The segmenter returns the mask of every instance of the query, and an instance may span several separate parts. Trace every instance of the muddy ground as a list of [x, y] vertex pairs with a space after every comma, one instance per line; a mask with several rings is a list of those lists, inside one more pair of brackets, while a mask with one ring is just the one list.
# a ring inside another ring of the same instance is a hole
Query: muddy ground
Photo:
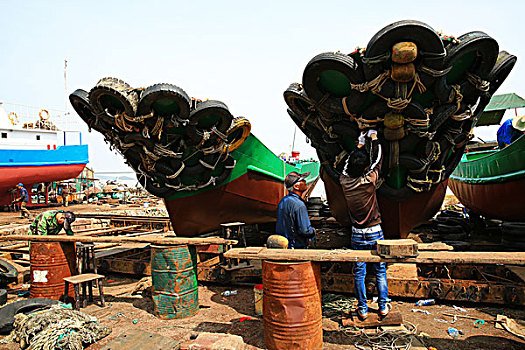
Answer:
[[[189, 340], [192, 335], [202, 332], [227, 333], [241, 336], [251, 349], [264, 349], [263, 330], [262, 319], [254, 315], [254, 301], [253, 288], [246, 286], [235, 286], [229, 287], [214, 285], [199, 285], [199, 301], [201, 308], [195, 316], [178, 320], [162, 320], [154, 316], [153, 302], [148, 293], [134, 295], [130, 294], [138, 280], [124, 275], [109, 275], [105, 284], [106, 306], [102, 308], [97, 304], [88, 305], [83, 311], [98, 318], [101, 325], [111, 327], [113, 331], [109, 336], [90, 346], [89, 350], [99, 349], [122, 333], [132, 329], [139, 329], [160, 334], [182, 341]], [[432, 346], [440, 350], [449, 349], [525, 349], [525, 342], [504, 330], [496, 329], [493, 323], [487, 323], [476, 328], [472, 319], [459, 319], [453, 324], [440, 322], [435, 319], [452, 321], [452, 318], [443, 315], [444, 312], [454, 312], [452, 304], [433, 305], [419, 308], [429, 311], [431, 315], [410, 311], [415, 307], [413, 300], [392, 300], [393, 309], [401, 311], [405, 324], [411, 323], [417, 327], [417, 333], [426, 333], [429, 337], [419, 337], [427, 348]], [[353, 344], [357, 341], [356, 337], [341, 330], [337, 322], [324, 317], [323, 321], [325, 349], [355, 349]], [[496, 305], [489, 306], [457, 304], [467, 311], [455, 311], [458, 313], [486, 320], [493, 320], [495, 313], [503, 314], [520, 319], [525, 319], [525, 309], [506, 308]], [[455, 341], [446, 333], [449, 327], [460, 329], [464, 334]], [[0, 349], [13, 350], [21, 349], [18, 344], [0, 345]], [[236, 289], [239, 294], [226, 297], [220, 295], [222, 291]], [[9, 296], [10, 300], [18, 299], [14, 291]]]

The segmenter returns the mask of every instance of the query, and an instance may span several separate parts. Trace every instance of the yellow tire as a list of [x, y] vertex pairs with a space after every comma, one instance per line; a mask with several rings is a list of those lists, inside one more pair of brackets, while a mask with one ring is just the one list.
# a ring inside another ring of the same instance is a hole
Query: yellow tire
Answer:
[[249, 135], [251, 131], [251, 124], [248, 119], [241, 117], [234, 119], [230, 127], [226, 133], [228, 141], [229, 147], [230, 152], [235, 150], [241, 146]]

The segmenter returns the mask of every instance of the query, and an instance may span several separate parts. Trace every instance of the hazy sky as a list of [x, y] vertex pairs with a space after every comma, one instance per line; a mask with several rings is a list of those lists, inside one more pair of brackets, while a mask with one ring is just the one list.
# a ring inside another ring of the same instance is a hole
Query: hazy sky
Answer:
[[[515, 92], [525, 96], [519, 84], [523, 82], [525, 53], [522, 24], [525, 7], [521, 1], [305, 1], [192, 1], [77, 1], [0, 1], [0, 101], [64, 110], [65, 101], [64, 80], [64, 58], [68, 61], [68, 94], [78, 88], [89, 90], [101, 78], [107, 76], [117, 77], [136, 87], [162, 82], [177, 84], [193, 97], [223, 100], [235, 116], [244, 116], [250, 119], [253, 133], [276, 153], [290, 150], [295, 126], [287, 115], [282, 93], [291, 82], [300, 82], [305, 65], [316, 54], [327, 51], [352, 52], [357, 46], [365, 47], [371, 37], [385, 25], [403, 19], [417, 19], [444, 33], [457, 36], [473, 30], [481, 30], [498, 40], [500, 48], [518, 56], [518, 63], [498, 93]], [[125, 168], [122, 158], [112, 153], [97, 132], [86, 133], [82, 139], [90, 145], [90, 162], [96, 171], [114, 171]], [[305, 137], [298, 130], [295, 147], [308, 157], [316, 153], [305, 141]], [[73, 111], [72, 118], [79, 118]]]

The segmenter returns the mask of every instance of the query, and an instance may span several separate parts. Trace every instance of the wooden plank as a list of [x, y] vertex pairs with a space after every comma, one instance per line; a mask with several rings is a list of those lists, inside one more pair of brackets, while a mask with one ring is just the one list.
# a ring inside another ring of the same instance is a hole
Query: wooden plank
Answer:
[[0, 236], [0, 241], [18, 241], [41, 242], [71, 242], [94, 243], [146, 243], [162, 245], [184, 245], [182, 244], [192, 245], [225, 244], [235, 245], [238, 241], [212, 237], [208, 238], [192, 238], [165, 236], [163, 237], [150, 237], [146, 236], [132, 237], [120, 237], [116, 236], [100, 237], [71, 236], [57, 235], [41, 236], [35, 235], [10, 235], [6, 236]]
[[451, 251], [455, 249], [451, 246], [442, 242], [434, 242], [432, 243], [418, 243], [418, 250], [421, 251]]
[[63, 279], [68, 282], [73, 284], [77, 284], [81, 283], [100, 279], [105, 277], [106, 276], [102, 275], [91, 273], [85, 273], [87, 274], [82, 274], [73, 276], [65, 277]]
[[342, 325], [346, 327], [356, 327], [360, 328], [373, 327], [385, 326], [396, 325], [402, 325], [403, 321], [401, 313], [398, 311], [390, 311], [386, 317], [382, 318], [379, 317], [379, 314], [373, 313], [368, 313], [368, 318], [362, 321], [357, 318], [357, 316], [353, 316], [349, 318], [342, 318]]
[[418, 257], [410, 258], [382, 258], [373, 251], [365, 251], [345, 249], [333, 250], [299, 249], [272, 249], [257, 247], [249, 248], [234, 248], [228, 251], [223, 255], [227, 258], [296, 261], [318, 261], [322, 262], [327, 261], [350, 262], [362, 261], [366, 262], [411, 263], [432, 264], [494, 264], [517, 265], [525, 265], [525, 252], [465, 252], [443, 251], [432, 251], [420, 252]]
[[131, 225], [129, 226], [121, 227], [117, 228], [105, 229], [89, 229], [89, 231], [83, 231], [79, 233], [77, 232], [79, 231], [74, 231], [76, 236], [82, 236], [99, 235], [111, 233], [115, 233], [120, 231], [129, 230], [135, 230], [141, 227], [141, 225]]

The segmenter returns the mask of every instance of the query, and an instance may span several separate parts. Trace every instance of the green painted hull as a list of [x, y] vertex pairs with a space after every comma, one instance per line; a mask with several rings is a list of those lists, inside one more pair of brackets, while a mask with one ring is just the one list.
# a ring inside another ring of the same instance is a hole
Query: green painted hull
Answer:
[[525, 193], [525, 137], [522, 137], [504, 149], [465, 153], [458, 166], [450, 177], [449, 186], [454, 193], [463, 204], [475, 213], [488, 217], [506, 220], [525, 220], [525, 208], [522, 204]]
[[180, 236], [190, 237], [203, 233], [219, 229], [221, 223], [239, 221], [248, 224], [275, 222], [278, 202], [287, 193], [284, 183], [285, 176], [292, 171], [305, 172], [310, 170], [311, 174], [307, 179], [308, 189], [306, 193], [306, 198], [311, 193], [319, 177], [320, 164], [316, 162], [306, 162], [293, 166], [283, 161], [274, 154], [259, 140], [251, 134], [242, 145], [231, 154], [237, 162], [231, 174], [222, 184], [197, 191], [180, 191], [164, 200], [175, 232]]

